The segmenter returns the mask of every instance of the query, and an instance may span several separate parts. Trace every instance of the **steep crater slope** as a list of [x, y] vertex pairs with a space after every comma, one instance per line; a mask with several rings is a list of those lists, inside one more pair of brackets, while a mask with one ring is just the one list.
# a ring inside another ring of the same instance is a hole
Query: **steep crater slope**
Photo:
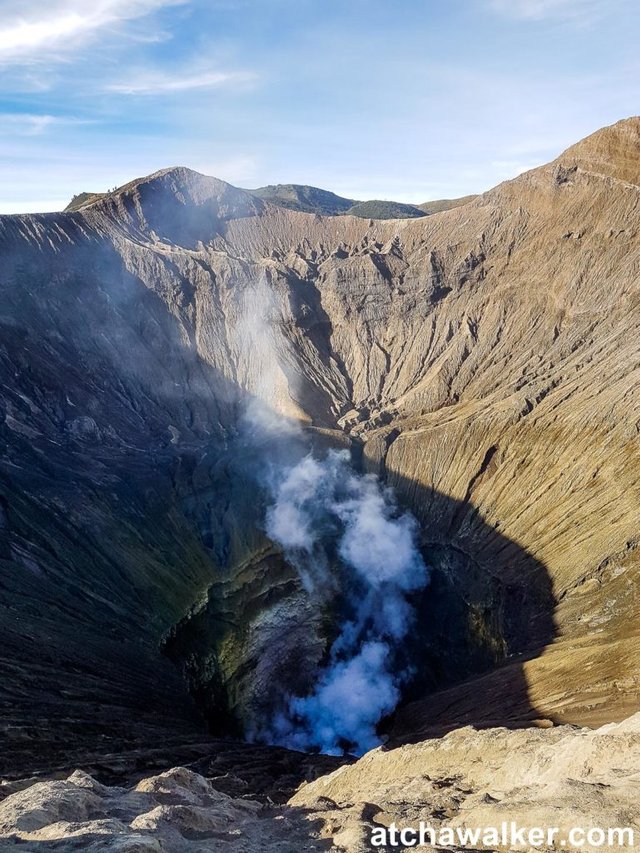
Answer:
[[424, 551], [435, 571], [412, 639], [419, 664], [413, 698], [395, 724], [394, 735], [405, 739], [466, 721], [520, 724], [541, 715], [584, 724], [625, 717], [638, 700], [637, 574], [639, 373], [638, 321], [640, 120], [631, 119], [597, 133], [557, 159], [460, 207], [418, 220], [370, 221], [348, 216], [326, 218], [281, 209], [223, 183], [183, 169], [168, 170], [131, 184], [77, 213], [1, 218], [2, 273], [0, 520], [3, 762], [5, 774], [44, 763], [74, 746], [77, 755], [139, 746], [160, 737], [172, 742], [203, 738], [202, 711], [213, 726], [246, 726], [272, 669], [259, 667], [276, 648], [283, 676], [320, 661], [330, 628], [309, 605], [300, 581], [261, 530], [262, 506], [234, 466], [238, 420], [248, 397], [260, 393], [260, 358], [236, 333], [243, 292], [257, 279], [266, 281], [277, 305], [281, 332], [271, 403], [280, 415], [300, 419], [317, 442], [351, 446], [360, 464], [388, 481], [421, 522]]

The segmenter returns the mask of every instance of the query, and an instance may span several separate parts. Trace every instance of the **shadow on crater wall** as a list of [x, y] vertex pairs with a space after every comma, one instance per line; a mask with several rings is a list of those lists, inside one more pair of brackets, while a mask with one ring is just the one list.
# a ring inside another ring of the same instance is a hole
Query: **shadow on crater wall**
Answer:
[[540, 712], [531, 704], [523, 662], [538, 655], [557, 636], [554, 615], [556, 602], [548, 569], [525, 549], [485, 522], [472, 502], [460, 501], [396, 475], [391, 478], [400, 500], [412, 510], [420, 521], [426, 559], [433, 568], [431, 583], [422, 595], [418, 607], [419, 616], [414, 637], [418, 671], [391, 726], [392, 740], [409, 740], [439, 734], [462, 725], [520, 727], [540, 718]]

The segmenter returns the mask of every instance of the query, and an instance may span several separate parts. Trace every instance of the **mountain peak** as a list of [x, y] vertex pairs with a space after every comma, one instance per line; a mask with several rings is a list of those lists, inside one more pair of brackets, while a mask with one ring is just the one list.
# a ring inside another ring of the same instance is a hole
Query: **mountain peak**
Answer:
[[150, 193], [160, 193], [172, 196], [178, 201], [184, 204], [190, 203], [202, 205], [215, 200], [216, 204], [242, 201], [246, 204], [252, 202], [252, 196], [245, 191], [237, 188], [220, 179], [208, 176], [184, 166], [176, 166], [162, 169], [148, 175], [134, 180], [116, 189], [110, 196], [133, 195], [139, 196]]
[[177, 166], [160, 170], [119, 187], [108, 194], [92, 196], [78, 209], [104, 215], [120, 223], [126, 222], [135, 229], [153, 240], [180, 244], [186, 248], [193, 248], [199, 243], [208, 243], [219, 230], [221, 223], [229, 220], [254, 216], [264, 209], [264, 203], [245, 191], [214, 177], [209, 177], [183, 166]]

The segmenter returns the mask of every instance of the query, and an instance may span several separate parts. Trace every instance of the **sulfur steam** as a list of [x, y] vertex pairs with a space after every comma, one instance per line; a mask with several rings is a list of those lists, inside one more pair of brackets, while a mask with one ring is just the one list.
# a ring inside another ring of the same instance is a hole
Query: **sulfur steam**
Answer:
[[339, 615], [339, 629], [324, 662], [315, 675], [313, 687], [307, 696], [285, 696], [269, 720], [256, 721], [253, 738], [301, 750], [318, 749], [326, 753], [363, 752], [380, 743], [375, 729], [382, 718], [396, 708], [407, 672], [398, 666], [398, 653], [416, 617], [409, 599], [428, 583], [428, 570], [417, 546], [417, 524], [411, 515], [398, 509], [392, 491], [383, 487], [375, 476], [357, 473], [352, 466], [349, 452], [332, 450], [322, 456], [302, 450], [302, 445], [289, 440], [301, 431], [287, 419], [276, 416], [263, 389], [274, 386], [268, 375], [277, 364], [279, 316], [264, 280], [246, 298], [240, 327], [247, 345], [262, 354], [261, 397], [249, 406], [245, 421], [249, 432], [263, 449], [262, 481], [269, 498], [265, 521], [267, 535], [281, 546], [289, 562], [295, 567], [310, 598], [319, 608], [328, 606]]
[[327, 567], [333, 557], [338, 566], [339, 591], [345, 616], [340, 631], [330, 650], [328, 661], [318, 672], [314, 689], [309, 696], [289, 697], [263, 733], [273, 742], [299, 749], [316, 748], [332, 754], [347, 749], [360, 754], [378, 744], [376, 725], [397, 706], [404, 673], [396, 671], [396, 651], [410, 630], [415, 615], [407, 597], [427, 585], [428, 570], [416, 546], [416, 523], [410, 515], [398, 512], [390, 490], [383, 490], [375, 477], [354, 472], [347, 451], [331, 451], [321, 460], [309, 455], [271, 482], [273, 502], [267, 512], [267, 534], [282, 546], [289, 561], [297, 567], [308, 591], [318, 599], [334, 588], [335, 579]]

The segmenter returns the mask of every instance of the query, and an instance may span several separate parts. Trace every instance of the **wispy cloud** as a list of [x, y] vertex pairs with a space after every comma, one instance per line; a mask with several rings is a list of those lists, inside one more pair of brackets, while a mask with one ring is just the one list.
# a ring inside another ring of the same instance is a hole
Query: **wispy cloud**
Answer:
[[92, 0], [91, 4], [83, 0], [52, 0], [44, 9], [42, 3], [35, 0], [24, 2], [5, 0], [0, 5], [0, 63], [6, 65], [32, 62], [55, 56], [61, 58], [105, 29], [140, 18], [168, 6], [181, 5], [186, 0]]
[[118, 83], [110, 84], [105, 87], [105, 91], [126, 95], [149, 96], [176, 93], [199, 89], [211, 89], [251, 83], [257, 80], [257, 76], [251, 72], [241, 71], [207, 71], [199, 73], [189, 73], [179, 76], [163, 73], [153, 73], [131, 74], [131, 79]]
[[532, 21], [555, 20], [563, 20], [581, 24], [589, 24], [611, 12], [613, 7], [621, 4], [615, 0], [489, 0], [490, 7], [496, 12], [515, 18]]
[[1, 136], [17, 135], [22, 136], [39, 136], [51, 129], [91, 124], [95, 124], [95, 120], [87, 120], [73, 117], [48, 114], [18, 113], [0, 113]]
[[9, 135], [7, 134], [33, 136], [41, 134], [56, 121], [56, 117], [51, 115], [44, 114], [40, 115], [32, 114], [13, 114], [1, 113], [0, 120], [2, 124], [2, 135]]

